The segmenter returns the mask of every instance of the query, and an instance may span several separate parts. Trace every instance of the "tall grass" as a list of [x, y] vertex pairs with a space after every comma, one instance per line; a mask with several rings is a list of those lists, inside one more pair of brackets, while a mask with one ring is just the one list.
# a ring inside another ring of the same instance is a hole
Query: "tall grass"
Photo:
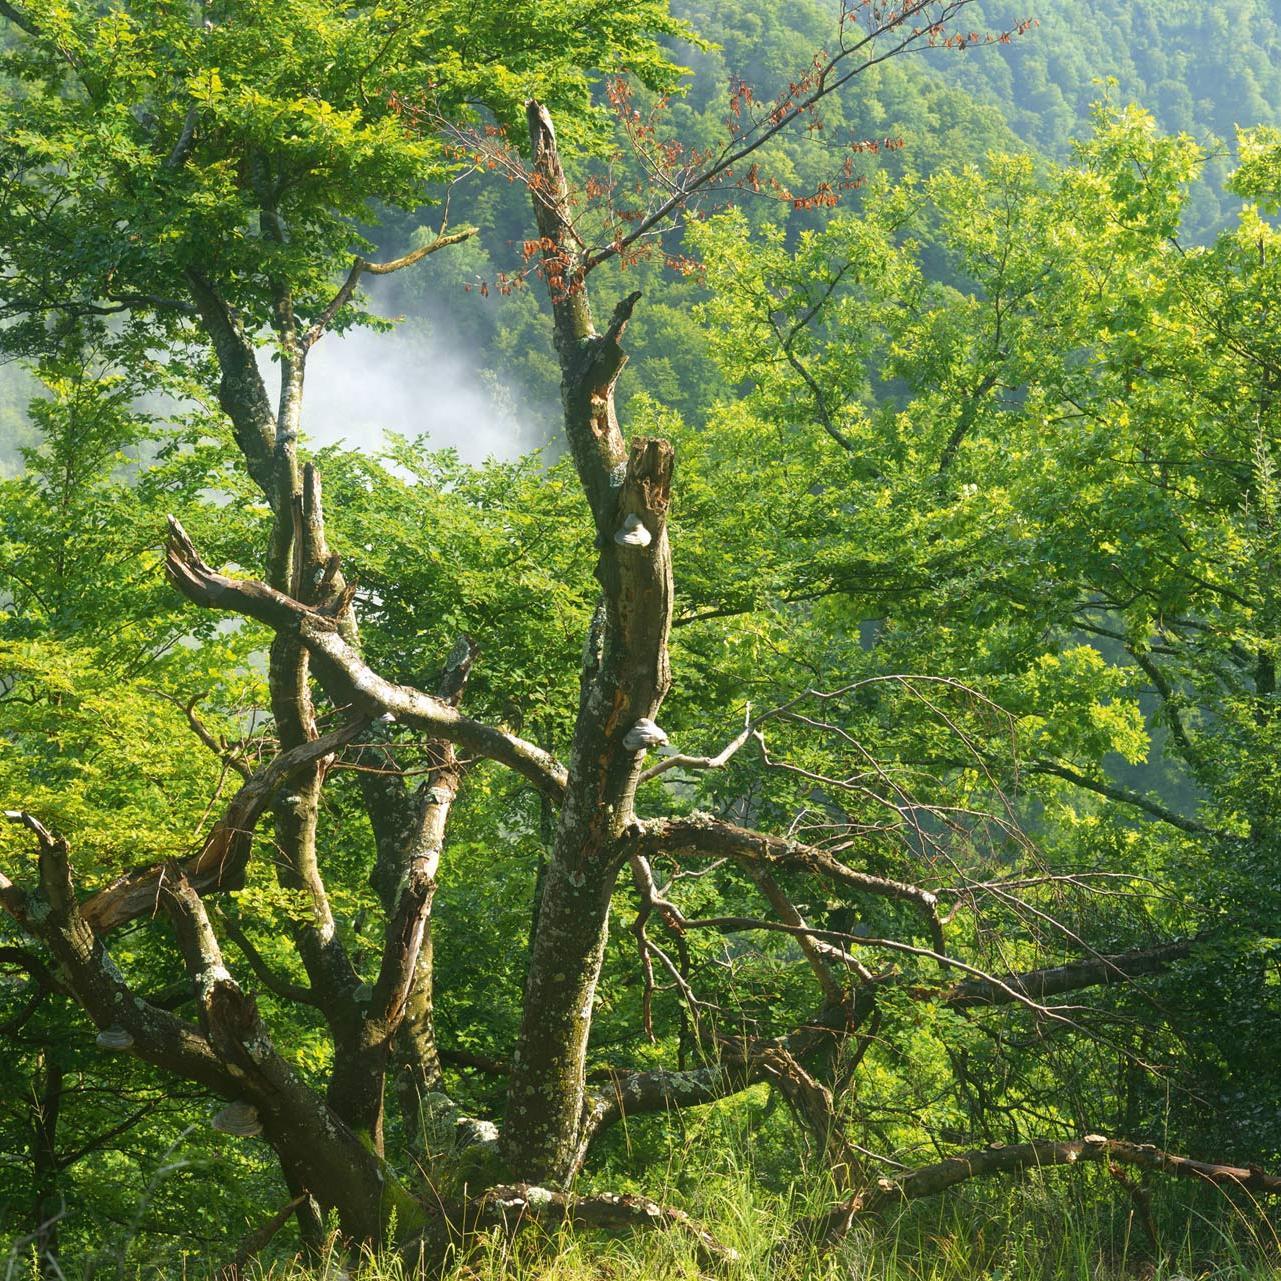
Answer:
[[[836, 1249], [823, 1255], [803, 1247], [785, 1247], [792, 1223], [826, 1203], [820, 1189], [799, 1182], [783, 1191], [769, 1192], [744, 1163], [705, 1170], [693, 1199], [666, 1190], [742, 1258], [719, 1274], [727, 1281], [1260, 1281], [1281, 1279], [1281, 1251], [1275, 1230], [1262, 1208], [1243, 1205], [1212, 1189], [1180, 1187], [1155, 1190], [1156, 1248], [1132, 1212], [1126, 1194], [1103, 1174], [1060, 1170], [1031, 1174], [1012, 1184], [969, 1187], [958, 1195], [915, 1204], [857, 1227]], [[675, 1231], [612, 1237], [562, 1228], [550, 1232], [531, 1227], [511, 1241], [494, 1234], [452, 1265], [447, 1281], [692, 1281], [702, 1275], [689, 1242]], [[292, 1259], [257, 1265], [257, 1281], [339, 1281], [349, 1275], [362, 1281], [411, 1281], [395, 1257], [366, 1256], [353, 1263], [333, 1243], [322, 1262], [309, 1268]], [[679, 1182], [688, 1187], [689, 1168], [683, 1167]]]
[[[598, 1177], [599, 1188], [640, 1192], [684, 1209], [741, 1257], [721, 1272], [722, 1281], [1265, 1281], [1281, 1281], [1278, 1211], [1212, 1187], [1169, 1181], [1151, 1184], [1155, 1246], [1129, 1195], [1101, 1166], [1028, 1172], [1013, 1179], [970, 1182], [945, 1195], [861, 1222], [836, 1249], [821, 1254], [794, 1237], [793, 1224], [830, 1206], [834, 1195], [821, 1176], [797, 1164], [792, 1144], [774, 1144], [768, 1131], [727, 1110], [679, 1137], [653, 1142], [637, 1130], [621, 1145]], [[701, 1275], [691, 1240], [677, 1230], [617, 1235], [528, 1227], [512, 1240], [494, 1232], [452, 1262], [445, 1281], [693, 1281]], [[65, 1281], [100, 1281], [105, 1269], [114, 1281], [201, 1281], [218, 1276], [236, 1249], [234, 1237], [202, 1259], [175, 1256], [133, 1236], [134, 1223], [121, 1250], [99, 1250], [86, 1259], [62, 1258]], [[248, 1268], [245, 1281], [415, 1281], [392, 1253], [350, 1259], [334, 1235], [319, 1261], [303, 1263], [289, 1228]], [[35, 1281], [34, 1260], [21, 1261], [14, 1253], [0, 1281]]]

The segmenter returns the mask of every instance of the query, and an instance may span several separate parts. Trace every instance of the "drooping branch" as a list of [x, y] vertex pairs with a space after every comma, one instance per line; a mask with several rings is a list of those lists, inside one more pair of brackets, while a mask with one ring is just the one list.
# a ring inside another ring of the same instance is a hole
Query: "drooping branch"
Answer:
[[650, 855], [660, 852], [730, 858], [745, 865], [805, 871], [843, 889], [898, 900], [912, 905], [924, 918], [936, 953], [946, 951], [936, 895], [916, 886], [854, 870], [818, 847], [740, 827], [709, 815], [697, 813], [684, 818], [647, 820], [636, 825], [634, 839], [636, 849]]
[[1156, 947], [1074, 961], [1063, 965], [1001, 976], [995, 980], [975, 978], [961, 982], [943, 994], [943, 1000], [952, 1008], [962, 1009], [1007, 1004], [1017, 999], [1012, 993], [1037, 1001], [1091, 987], [1130, 982], [1137, 978], [1161, 973], [1191, 953], [1195, 940], [1179, 940]]
[[218, 940], [198, 893], [177, 873], [165, 881], [161, 896], [172, 921], [192, 981], [206, 1042], [214, 1050], [230, 1080], [219, 1088], [226, 1097], [251, 1102], [289, 1177], [338, 1210], [345, 1231], [364, 1240], [381, 1241], [385, 1220], [383, 1199], [394, 1185], [395, 1176], [298, 1075], [275, 1049], [252, 998], [246, 995], [224, 964]]
[[285, 634], [297, 635], [314, 657], [334, 664], [347, 682], [361, 711], [373, 716], [384, 715], [508, 766], [556, 801], [564, 794], [565, 771], [548, 752], [516, 736], [464, 716], [447, 703], [412, 687], [394, 684], [373, 672], [343, 636], [333, 617], [342, 604], [327, 606], [325, 614], [315, 611], [260, 581], [232, 579], [207, 567], [177, 520], [171, 517], [166, 569], [172, 583], [195, 603], [248, 616]]
[[779, 1046], [760, 1054], [764, 1077], [773, 1083], [787, 1102], [798, 1122], [810, 1133], [819, 1154], [838, 1189], [849, 1189], [855, 1186], [862, 1162], [859, 1154], [846, 1137], [833, 1092], [806, 1069], [792, 1053]]
[[[622, 1118], [703, 1106], [741, 1092], [751, 1085], [770, 1078], [767, 1059], [777, 1047], [801, 1062], [819, 1046], [848, 1038], [867, 1022], [880, 988], [897, 985], [901, 980], [892, 974], [867, 979], [840, 1003], [828, 1003], [813, 1019], [781, 1038], [750, 1040], [718, 1038], [719, 1062], [687, 1071], [656, 1070], [612, 1074], [608, 1085], [592, 1093], [584, 1127], [584, 1147], [599, 1133]], [[912, 989], [922, 1000], [939, 1000], [956, 1009], [974, 1009], [993, 1005], [1022, 1004], [1038, 1013], [1053, 1013], [1040, 1003], [1050, 997], [1163, 972], [1189, 954], [1195, 940], [1184, 940], [1156, 947], [1088, 959], [1059, 966], [1000, 976], [980, 976], [974, 967], [963, 967], [976, 975], [944, 990]], [[780, 922], [737, 920], [740, 927], [775, 928], [799, 938], [803, 935], [822, 941], [826, 932]], [[681, 928], [722, 927], [733, 918], [706, 921], [681, 916]], [[865, 942], [861, 937], [831, 934], [851, 944]], [[903, 944], [902, 949], [919, 953], [926, 951]]]
[[1184, 816], [1141, 794], [1102, 779], [1094, 779], [1070, 767], [1054, 761], [1042, 760], [1025, 765], [1025, 772], [1047, 775], [1062, 779], [1076, 786], [1139, 810], [1184, 832], [1195, 835], [1214, 835], [1213, 830], [1197, 820]]
[[201, 1031], [134, 994], [99, 937], [84, 918], [76, 898], [66, 841], [24, 811], [6, 811], [4, 817], [23, 825], [36, 836], [39, 853], [39, 890], [24, 890], [0, 875], [0, 903], [30, 935], [43, 941], [57, 963], [62, 984], [100, 1030], [116, 1027], [132, 1039], [124, 1051], [163, 1069], [223, 1093], [233, 1088], [232, 1080]]
[[872, 994], [865, 990], [855, 994], [853, 1000], [823, 1006], [812, 1018], [779, 1037], [716, 1036], [717, 1061], [701, 1067], [679, 1071], [656, 1069], [629, 1072], [611, 1071], [605, 1084], [591, 1092], [586, 1102], [577, 1162], [581, 1164], [593, 1139], [620, 1119], [703, 1106], [732, 1096], [759, 1082], [777, 1078], [784, 1062], [803, 1064], [818, 1051], [840, 1044], [856, 1032], [874, 1009]]

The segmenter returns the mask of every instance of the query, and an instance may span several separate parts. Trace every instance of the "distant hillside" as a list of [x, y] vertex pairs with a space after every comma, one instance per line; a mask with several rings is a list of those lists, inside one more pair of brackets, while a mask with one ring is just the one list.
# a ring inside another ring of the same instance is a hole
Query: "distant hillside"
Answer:
[[[1026, 0], [975, 0], [970, 25], [979, 30], [1004, 31], [1029, 17], [1039, 24], [1022, 37], [973, 56], [935, 56], [935, 70], [980, 102], [996, 105], [1012, 130], [1045, 154], [1062, 159], [1072, 138], [1088, 126], [1089, 106], [1106, 92], [1118, 101], [1135, 101], [1152, 112], [1164, 130], [1232, 143], [1235, 126], [1281, 123], [1281, 0]], [[1221, 221], [1230, 207], [1217, 193], [1226, 161], [1211, 164], [1204, 183], [1194, 195], [1190, 231], [1203, 235]], [[1113, 78], [1113, 88], [1099, 83]]]
[[[1281, 0], [974, 0], [961, 25], [974, 31], [1000, 34], [1031, 18], [1037, 25], [1009, 43], [959, 52], [938, 50], [917, 61], [896, 62], [888, 73], [851, 86], [835, 116], [855, 129], [860, 119], [872, 126], [897, 114], [909, 127], [936, 118], [944, 128], [940, 138], [913, 137], [916, 167], [930, 168], [949, 152], [954, 159], [969, 159], [976, 147], [1001, 144], [1005, 129], [1047, 157], [1066, 159], [1072, 139], [1088, 130], [1090, 106], [1105, 95], [1151, 109], [1163, 129], [1231, 143], [1236, 125], [1281, 124]], [[700, 106], [734, 74], [766, 92], [778, 88], [833, 38], [835, 5], [809, 0], [784, 0], [748, 13], [724, 0], [676, 0], [674, 8], [720, 49], [690, 59], [697, 78], [690, 99]], [[1222, 221], [1229, 206], [1218, 195], [1224, 163], [1212, 164], [1192, 203], [1190, 232], [1202, 236]], [[954, 122], [960, 103], [970, 125], [959, 130]]]
[[[964, 25], [997, 34], [1032, 18], [1038, 25], [1009, 43], [895, 60], [858, 79], [823, 107], [821, 133], [795, 131], [775, 141], [762, 156], [764, 170], [801, 193], [835, 174], [844, 142], [866, 138], [900, 137], [905, 147], [888, 155], [857, 157], [865, 172], [880, 165], [929, 173], [945, 165], [981, 161], [987, 152], [1026, 147], [1051, 160], [1067, 157], [1072, 139], [1088, 132], [1090, 105], [1105, 95], [1150, 108], [1163, 128], [1231, 144], [1235, 124], [1281, 123], [1281, 0], [973, 0]], [[497, 433], [516, 449], [544, 440], [556, 420], [557, 379], [536, 295], [482, 298], [473, 286], [519, 264], [519, 246], [530, 230], [525, 193], [499, 184], [484, 203], [479, 239], [380, 290], [380, 306], [404, 319], [386, 383], [404, 394], [366, 397], [365, 424], [355, 421], [341, 396], [312, 404], [307, 427], [320, 438], [377, 439], [383, 425], [412, 434], [429, 428], [441, 444], [466, 443], [448, 417], [423, 417], [423, 405], [444, 403], [400, 382], [406, 369], [443, 371], [471, 396], [494, 399], [496, 419], [525, 425]], [[670, 128], [689, 145], [715, 146], [722, 142], [728, 84], [742, 78], [763, 98], [783, 88], [835, 36], [835, 0], [771, 0], [749, 7], [732, 0], [674, 0], [673, 8], [715, 47], [674, 51], [692, 73], [686, 93], [672, 103]], [[651, 300], [628, 336], [634, 359], [624, 395], [643, 389], [695, 419], [722, 390], [688, 310], [698, 291], [694, 282], [668, 279], [661, 292], [649, 288], [657, 267], [644, 265], [617, 288], [645, 288]], [[1232, 202], [1221, 195], [1227, 156], [1210, 162], [1190, 201], [1186, 232], [1205, 240], [1231, 217]], [[0, 471], [15, 466], [30, 382], [0, 367]], [[324, 358], [331, 385], [369, 387], [368, 350], [357, 341], [340, 350], [336, 339]], [[822, 222], [825, 211], [795, 212], [771, 200], [748, 202], [754, 218], [786, 218], [794, 228]], [[390, 254], [413, 242], [419, 219], [400, 219], [375, 233]], [[468, 399], [464, 418], [474, 420], [476, 409]]]
[[981, 56], [949, 60], [948, 77], [983, 101], [996, 102], [1014, 131], [1048, 153], [1059, 154], [1087, 116], [1089, 104], [1099, 96], [1098, 78], [1115, 77], [1117, 96], [1147, 106], [1166, 130], [1230, 137], [1235, 124], [1275, 123], [1281, 116], [1281, 3], [1274, 0], [1031, 0], [977, 0], [970, 11], [974, 28], [1004, 30], [1029, 17], [1039, 25], [1026, 35]]

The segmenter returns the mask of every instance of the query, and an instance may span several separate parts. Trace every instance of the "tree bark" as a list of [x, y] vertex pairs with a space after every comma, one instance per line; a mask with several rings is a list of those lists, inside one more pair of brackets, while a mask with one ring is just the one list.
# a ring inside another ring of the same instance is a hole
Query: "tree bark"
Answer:
[[32, 1134], [31, 1158], [35, 1189], [32, 1210], [32, 1247], [35, 1251], [39, 1276], [43, 1279], [61, 1278], [62, 1273], [58, 1265], [59, 1225], [64, 1209], [59, 1186], [60, 1167], [56, 1143], [63, 1088], [63, 1070], [47, 1048], [42, 1056], [42, 1079], [40, 1093], [31, 1110]]
[[[670, 683], [667, 648], [672, 606], [672, 575], [666, 528], [674, 452], [665, 440], [636, 440], [627, 451], [614, 411], [614, 385], [626, 360], [619, 343], [638, 294], [620, 303], [605, 334], [595, 331], [585, 286], [585, 272], [570, 219], [568, 192], [549, 115], [532, 101], [527, 107], [537, 180], [530, 186], [544, 250], [543, 267], [552, 297], [566, 434], [592, 517], [600, 555], [596, 573], [602, 592], [587, 642], [580, 682], [580, 700], [566, 785], [542, 893], [526, 987], [522, 1021], [509, 1084], [502, 1151], [517, 1177], [537, 1182], [564, 1180], [573, 1168], [584, 1101], [584, 1070], [594, 995], [606, 941], [610, 899], [623, 857], [619, 840], [633, 820], [633, 801], [644, 753], [625, 747], [624, 738], [640, 718], [654, 718]], [[614, 538], [631, 515], [647, 534], [644, 546], [622, 544]]]
[[40, 889], [28, 892], [0, 877], [0, 903], [28, 932], [42, 940], [58, 962], [67, 988], [100, 1030], [111, 1027], [128, 1032], [133, 1043], [124, 1051], [161, 1069], [201, 1084], [225, 1099], [246, 1101], [257, 1109], [267, 1141], [277, 1153], [291, 1189], [308, 1189], [322, 1210], [335, 1209], [344, 1231], [355, 1240], [378, 1243], [393, 1208], [406, 1236], [423, 1223], [427, 1213], [399, 1184], [394, 1174], [371, 1149], [277, 1054], [252, 999], [244, 994], [227, 969], [201, 899], [175, 865], [160, 885], [158, 899], [173, 921], [196, 1000], [200, 1026], [194, 1026], [136, 996], [82, 914], [75, 895], [66, 842], [26, 815], [15, 814], [36, 836], [39, 843]]

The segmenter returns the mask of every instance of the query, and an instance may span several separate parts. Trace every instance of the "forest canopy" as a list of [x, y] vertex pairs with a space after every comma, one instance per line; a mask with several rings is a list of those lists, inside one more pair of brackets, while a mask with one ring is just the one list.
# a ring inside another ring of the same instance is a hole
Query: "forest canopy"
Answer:
[[[710, 3], [468, 5], [0, 2], [0, 339], [12, 464], [0, 485], [0, 1031], [11, 1086], [0, 1101], [0, 1219], [11, 1267], [60, 1278], [104, 1265], [183, 1274], [366, 1263], [415, 1271], [546, 1266], [559, 1249], [634, 1275], [850, 1276], [872, 1243], [917, 1224], [921, 1275], [1067, 1275], [1070, 1257], [1097, 1270], [1267, 1256], [1281, 1178], [1279, 577], [1280, 17], [1269, 4], [1014, 6], [989, 0], [770, 6], [753, 15]], [[398, 377], [403, 361], [405, 419], [325, 433], [327, 363], [358, 404]], [[446, 443], [427, 428], [461, 379], [470, 417]], [[932, 1273], [946, 1213], [974, 1253]], [[1015, 1258], [1016, 1222], [1039, 1223], [1043, 1252]], [[1062, 1226], [1069, 1196], [1093, 1225]]]

